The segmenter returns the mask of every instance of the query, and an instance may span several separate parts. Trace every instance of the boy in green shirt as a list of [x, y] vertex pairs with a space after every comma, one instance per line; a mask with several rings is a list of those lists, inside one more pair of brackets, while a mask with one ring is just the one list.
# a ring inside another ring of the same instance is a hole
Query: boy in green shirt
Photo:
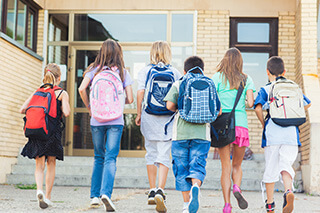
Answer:
[[[206, 171], [205, 169], [207, 156], [210, 148], [210, 123], [202, 124], [190, 123], [184, 120], [180, 116], [178, 111], [174, 118], [172, 138], [172, 148], [173, 170], [176, 181], [176, 190], [182, 191], [183, 200], [184, 200], [183, 212], [197, 213], [199, 206], [199, 197], [200, 187], [203, 182], [206, 175]], [[179, 89], [181, 80], [174, 83], [165, 98], [167, 108], [172, 111], [176, 111], [179, 94]], [[191, 56], [184, 61], [184, 74], [189, 70], [196, 67], [192, 72], [197, 73], [202, 73], [200, 69], [204, 69], [204, 63], [202, 59], [196, 56]]]

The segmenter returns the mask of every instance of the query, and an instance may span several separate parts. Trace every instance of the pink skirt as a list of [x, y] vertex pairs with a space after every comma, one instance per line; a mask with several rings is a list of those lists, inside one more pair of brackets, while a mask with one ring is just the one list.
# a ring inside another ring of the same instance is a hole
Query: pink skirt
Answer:
[[236, 140], [231, 144], [235, 144], [239, 146], [240, 147], [244, 146], [247, 147], [250, 145], [249, 140], [249, 136], [248, 129], [244, 127], [236, 126], [235, 128]]

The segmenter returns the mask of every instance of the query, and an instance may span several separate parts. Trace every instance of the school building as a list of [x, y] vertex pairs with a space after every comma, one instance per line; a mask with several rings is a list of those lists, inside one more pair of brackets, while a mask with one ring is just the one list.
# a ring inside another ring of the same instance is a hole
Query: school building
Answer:
[[[137, 72], [149, 62], [149, 51], [153, 41], [164, 40], [170, 43], [173, 56], [172, 65], [182, 72], [185, 58], [192, 55], [198, 55], [205, 60], [205, 74], [210, 77], [214, 74], [217, 65], [229, 47], [238, 47], [242, 53], [244, 64], [244, 71], [253, 78], [257, 91], [261, 85], [267, 84], [266, 61], [270, 56], [279, 55], [284, 59], [287, 72], [286, 76], [300, 84], [304, 92], [312, 101], [312, 107], [307, 111], [308, 118], [306, 123], [300, 127], [300, 138], [302, 142], [300, 149], [300, 160], [304, 191], [320, 194], [320, 93], [319, 78], [320, 70], [319, 21], [319, 0], [262, 0], [258, 1], [244, 0], [203, 0], [199, 1], [189, 0], [140, 0], [132, 1], [120, 0], [116, 1], [106, 0], [0, 0], [0, 169], [0, 183], [5, 183], [7, 174], [11, 173], [12, 165], [16, 163], [21, 148], [27, 141], [23, 134], [23, 115], [19, 114], [19, 108], [25, 100], [41, 83], [44, 65], [53, 62], [59, 64], [62, 71], [62, 87], [69, 92], [72, 112], [66, 122], [66, 128], [62, 139], [66, 156], [94, 156], [89, 123], [90, 117], [81, 100], [77, 89], [82, 80], [83, 71], [94, 59], [103, 41], [108, 38], [118, 40], [123, 47], [125, 64], [133, 79], [137, 81]], [[138, 127], [134, 123], [136, 112], [136, 102], [125, 108], [125, 126], [121, 146], [120, 157], [143, 157], [145, 153], [142, 137]], [[252, 109], [248, 109], [249, 128], [251, 149], [254, 153], [264, 153], [260, 147], [262, 128]], [[135, 81], [133, 88], [136, 95], [137, 84]]]

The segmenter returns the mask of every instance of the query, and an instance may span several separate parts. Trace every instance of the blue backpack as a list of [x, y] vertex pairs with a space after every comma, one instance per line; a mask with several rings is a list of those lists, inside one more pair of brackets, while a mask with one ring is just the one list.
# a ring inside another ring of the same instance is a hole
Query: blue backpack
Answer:
[[171, 115], [175, 112], [169, 111], [166, 107], [166, 102], [162, 101], [170, 89], [175, 80], [174, 74], [170, 68], [170, 65], [166, 65], [166, 66], [161, 63], [156, 65], [152, 65], [151, 69], [149, 70], [147, 75], [146, 82], [144, 101], [144, 107], [145, 111], [149, 114], [158, 115]]
[[[203, 75], [203, 71], [202, 71], [200, 67], [194, 67], [187, 72], [183, 77], [179, 89], [178, 106], [178, 110], [182, 119], [188, 122], [201, 124], [208, 123], [215, 121], [219, 113], [220, 107], [220, 101], [216, 98], [217, 94], [215, 86], [213, 81], [209, 78]], [[202, 73], [192, 73], [191, 71], [195, 69], [199, 69]]]

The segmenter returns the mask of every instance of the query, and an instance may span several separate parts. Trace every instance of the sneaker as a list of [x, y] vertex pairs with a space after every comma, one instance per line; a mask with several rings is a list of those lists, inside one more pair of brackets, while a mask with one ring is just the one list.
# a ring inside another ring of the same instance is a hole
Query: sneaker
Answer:
[[39, 205], [40, 208], [44, 209], [48, 207], [48, 205], [45, 201], [45, 197], [43, 191], [41, 190], [37, 190], [37, 198]]
[[155, 205], [156, 203], [155, 202], [155, 198], [154, 200], [155, 196], [156, 193], [154, 189], [150, 189], [148, 195], [148, 205]]
[[184, 209], [183, 207], [183, 212], [181, 213], [189, 213], [188, 208], [186, 206]]
[[294, 195], [292, 191], [291, 190], [287, 190], [284, 194], [283, 198], [284, 196], [283, 211], [281, 212], [286, 213], [291, 213], [293, 210], [294, 206], [293, 202], [294, 204]]
[[166, 197], [163, 190], [160, 188], [156, 191], [154, 199], [156, 204], [156, 211], [162, 213], [163, 213], [167, 212], [166, 201]]
[[190, 196], [190, 201], [188, 207], [189, 213], [196, 213], [198, 211], [199, 207], [199, 199], [200, 189], [197, 183], [193, 185], [191, 189]]
[[231, 213], [232, 212], [232, 208], [230, 203], [225, 203], [225, 205], [223, 209], [223, 213]]
[[268, 201], [266, 199], [265, 203], [266, 203], [265, 207], [267, 211], [267, 213], [274, 213], [275, 207], [275, 202], [270, 203], [272, 204], [266, 202]]
[[91, 199], [90, 206], [92, 208], [98, 208], [101, 204], [101, 202], [99, 198], [97, 197], [95, 197]]
[[238, 185], [236, 184], [234, 184], [233, 187], [233, 193], [236, 199], [237, 199], [238, 205], [240, 209], [246, 209], [248, 207], [248, 203], [245, 198], [244, 198]]
[[48, 207], [52, 207], [53, 206], [53, 202], [50, 200], [46, 198], [45, 197], [44, 202], [47, 203]]
[[108, 212], [114, 212], [116, 210], [114, 205], [110, 198], [108, 196], [104, 195], [102, 195], [101, 200], [104, 205], [104, 207], [107, 213]]

